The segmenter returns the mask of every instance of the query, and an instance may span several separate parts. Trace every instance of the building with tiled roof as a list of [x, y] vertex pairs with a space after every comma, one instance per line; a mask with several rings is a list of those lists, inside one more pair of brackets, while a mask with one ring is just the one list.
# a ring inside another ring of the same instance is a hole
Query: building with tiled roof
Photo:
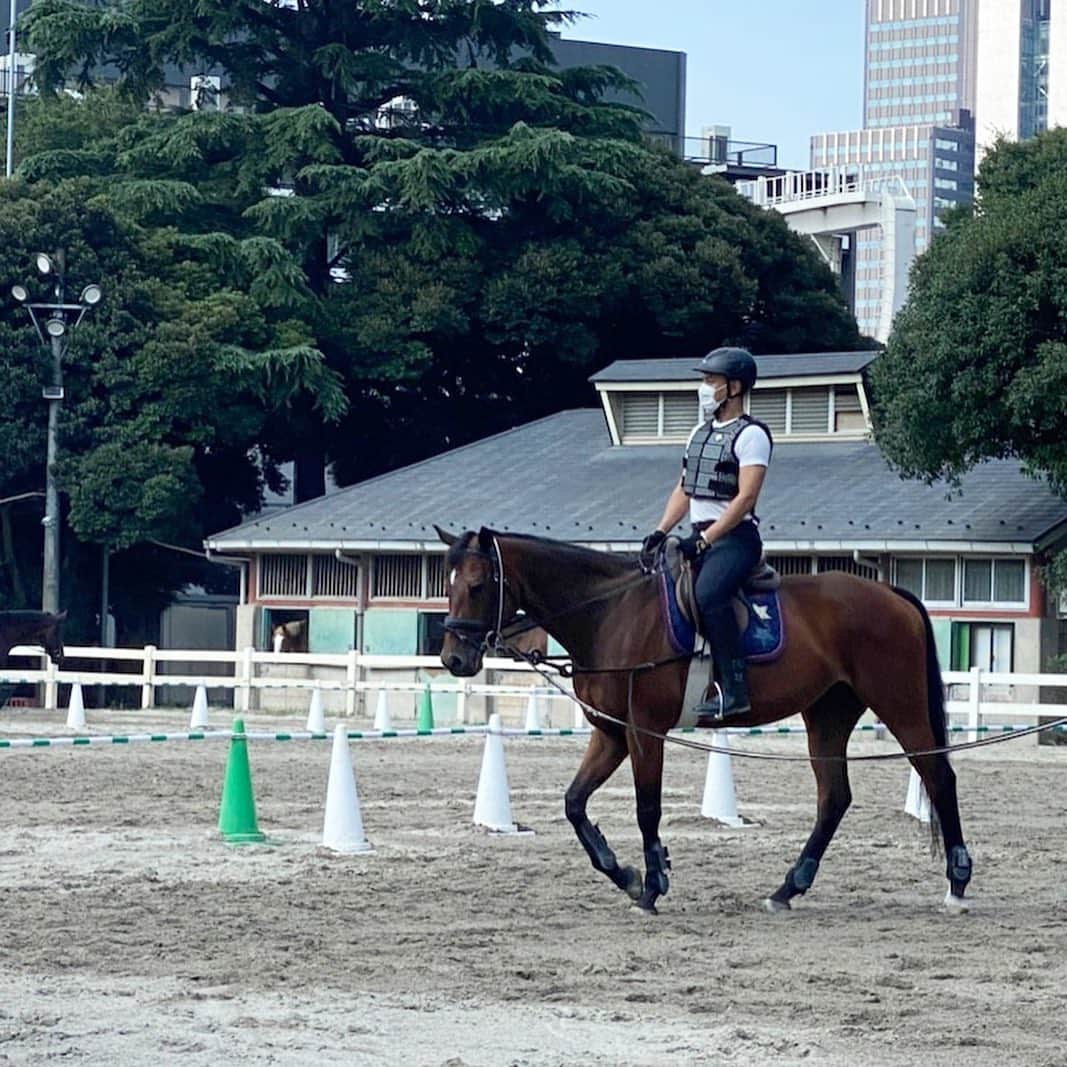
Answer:
[[[697, 418], [697, 384], [693, 359], [618, 361], [592, 376], [602, 407], [561, 412], [291, 508], [265, 515], [209, 538], [209, 551], [247, 560], [238, 617], [238, 646], [265, 647], [279, 622], [303, 633], [307, 650], [431, 654], [438, 649], [444, 609], [444, 555], [433, 524], [456, 531], [483, 526], [532, 533], [614, 551], [633, 551], [658, 520], [668, 491], [678, 476], [682, 447]], [[902, 479], [891, 470], [871, 439], [863, 372], [876, 352], [757, 356], [760, 377], [749, 406], [773, 431], [776, 448], [760, 501], [761, 530], [768, 555], [784, 574], [841, 569], [900, 584], [920, 594], [932, 614], [943, 666], [1036, 672], [1050, 655], [1064, 650], [1064, 626], [1041, 588], [1035, 563], [1043, 552], [1067, 542], [1067, 503], [1011, 460], [988, 461], [965, 475], [958, 489]]]

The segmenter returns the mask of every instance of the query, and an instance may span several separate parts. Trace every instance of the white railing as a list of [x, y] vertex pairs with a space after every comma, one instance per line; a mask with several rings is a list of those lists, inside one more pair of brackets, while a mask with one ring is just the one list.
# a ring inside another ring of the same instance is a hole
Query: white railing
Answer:
[[[59, 670], [49, 659], [41, 669], [0, 669], [0, 684], [22, 683], [43, 685], [45, 709], [58, 708], [60, 684], [120, 686], [140, 689], [139, 704], [144, 710], [155, 706], [155, 691], [164, 687], [185, 686], [232, 690], [234, 707], [241, 712], [254, 708], [256, 698], [275, 690], [295, 689], [308, 697], [313, 689], [344, 695], [344, 714], [355, 715], [360, 694], [383, 691], [419, 695], [428, 685], [434, 696], [454, 695], [456, 723], [472, 721], [468, 702], [471, 698], [527, 697], [534, 688], [542, 698], [567, 698], [545, 687], [545, 681], [526, 664], [503, 659], [485, 659], [482, 674], [470, 680], [450, 676], [436, 656], [394, 656], [362, 654], [354, 650], [341, 654], [260, 652], [249, 648], [234, 651], [166, 650], [149, 645], [143, 648], [67, 647], [67, 659], [130, 665], [128, 670]], [[1036, 701], [1039, 688], [1067, 689], [1067, 673], [992, 673], [976, 667], [966, 671], [945, 671], [942, 676], [947, 689], [946, 709], [951, 723], [976, 731], [986, 725], [1016, 724], [1067, 715], [1067, 704], [1043, 704]], [[186, 666], [222, 665], [227, 673], [167, 673], [167, 667], [178, 664]], [[14, 657], [44, 657], [41, 648], [23, 646], [11, 650]], [[525, 676], [502, 683], [490, 680], [500, 675]], [[570, 681], [561, 682], [570, 691]]]
[[901, 178], [895, 175], [867, 175], [862, 169], [832, 167], [806, 172], [788, 172], [784, 175], [766, 176], [746, 182], [737, 183], [738, 192], [758, 206], [771, 207], [782, 204], [846, 196], [873, 197], [888, 193], [898, 197], [911, 198], [906, 186]]
[[[151, 645], [140, 648], [65, 647], [66, 660], [90, 660], [131, 665], [129, 670], [82, 670], [60, 669], [48, 659], [40, 669], [0, 669], [0, 684], [31, 684], [43, 686], [45, 710], [59, 708], [59, 685], [78, 683], [83, 686], [120, 686], [140, 689], [139, 704], [143, 710], [156, 706], [155, 689], [167, 687], [197, 687], [232, 690], [233, 707], [244, 712], [255, 707], [254, 693], [261, 699], [269, 691], [298, 690], [308, 699], [312, 690], [344, 695], [344, 714], [355, 715], [360, 694], [383, 691], [412, 694], [414, 699], [428, 687], [434, 696], [454, 696], [456, 703], [454, 717], [459, 724], [469, 721], [468, 698], [527, 697], [534, 688], [541, 699], [568, 700], [564, 693], [545, 688], [544, 680], [527, 665], [507, 659], [484, 659], [482, 673], [474, 679], [453, 678], [437, 656], [397, 656], [361, 654], [354, 650], [343, 654], [270, 652], [247, 649], [232, 651], [196, 650], [164, 650]], [[166, 666], [171, 665], [226, 665], [227, 673], [167, 673]], [[488, 680], [498, 674], [528, 674], [530, 684], [498, 684]], [[10, 657], [43, 656], [43, 648], [19, 646], [11, 650]], [[574, 690], [569, 680], [562, 683], [567, 692]], [[395, 678], [397, 672], [411, 677]]]

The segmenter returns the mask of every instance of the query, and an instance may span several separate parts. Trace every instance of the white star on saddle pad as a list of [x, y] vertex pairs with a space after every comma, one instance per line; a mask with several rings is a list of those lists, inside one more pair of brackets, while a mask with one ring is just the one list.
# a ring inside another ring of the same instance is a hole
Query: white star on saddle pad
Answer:
[[763, 622], [769, 622], [771, 617], [769, 608], [761, 604], [752, 604], [752, 612]]

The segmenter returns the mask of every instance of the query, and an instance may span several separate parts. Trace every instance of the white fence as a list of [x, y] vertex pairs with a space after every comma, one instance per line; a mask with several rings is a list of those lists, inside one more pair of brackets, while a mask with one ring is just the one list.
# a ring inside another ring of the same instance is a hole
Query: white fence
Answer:
[[[275, 708], [294, 707], [293, 690], [304, 706], [316, 687], [328, 698], [332, 693], [336, 710], [350, 716], [367, 711], [365, 695], [380, 690], [409, 695], [412, 707], [428, 685], [435, 699], [446, 695], [452, 702], [445, 716], [460, 724], [487, 720], [491, 700], [512, 698], [516, 709], [535, 687], [542, 697], [569, 703], [563, 696], [545, 688], [545, 680], [524, 663], [486, 658], [482, 674], [472, 679], [452, 678], [435, 656], [394, 656], [364, 655], [353, 650], [345, 654], [259, 652], [249, 648], [238, 651], [163, 650], [150, 645], [142, 648], [67, 647], [68, 660], [96, 661], [110, 670], [59, 670], [49, 660], [38, 670], [0, 669], [0, 683], [42, 684], [46, 710], [59, 707], [59, 685], [72, 683], [139, 688], [139, 707], [155, 707], [158, 688], [199, 685], [229, 691], [235, 709], [241, 712], [269, 706], [269, 695], [276, 694]], [[1067, 715], [1067, 703], [1039, 703], [1039, 689], [1067, 689], [1067, 674], [1001, 674], [973, 668], [969, 671], [945, 671], [949, 722], [972, 729], [988, 725], [1014, 724]], [[42, 656], [39, 648], [13, 648], [11, 656]], [[218, 674], [203, 672], [205, 668], [226, 671]], [[570, 691], [571, 681], [560, 681]], [[128, 669], [115, 670], [117, 663]]]

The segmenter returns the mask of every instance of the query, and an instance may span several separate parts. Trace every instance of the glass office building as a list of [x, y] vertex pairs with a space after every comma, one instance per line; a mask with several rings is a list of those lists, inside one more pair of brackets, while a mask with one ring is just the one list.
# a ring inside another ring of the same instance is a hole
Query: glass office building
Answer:
[[1000, 136], [1010, 140], [1026, 139], [1050, 128], [1067, 124], [1067, 5], [1060, 0], [982, 0], [978, 11], [977, 58], [979, 75], [976, 96], [977, 139], [980, 153], [984, 153]]
[[[817, 134], [811, 138], [811, 169], [840, 167], [868, 178], [899, 178], [916, 203], [915, 250], [922, 253], [941, 224], [939, 216], [948, 208], [973, 199], [974, 131], [971, 113], [976, 90], [976, 0], [866, 0], [864, 128], [857, 130]], [[873, 227], [851, 235], [851, 259], [855, 282], [853, 309], [862, 332], [876, 337], [881, 312], [883, 273], [881, 228]]]
[[976, 79], [976, 53], [975, 46], [977, 3], [973, 0], [867, 0], [864, 105], [864, 128], [918, 124], [955, 125], [960, 110], [973, 111]]

